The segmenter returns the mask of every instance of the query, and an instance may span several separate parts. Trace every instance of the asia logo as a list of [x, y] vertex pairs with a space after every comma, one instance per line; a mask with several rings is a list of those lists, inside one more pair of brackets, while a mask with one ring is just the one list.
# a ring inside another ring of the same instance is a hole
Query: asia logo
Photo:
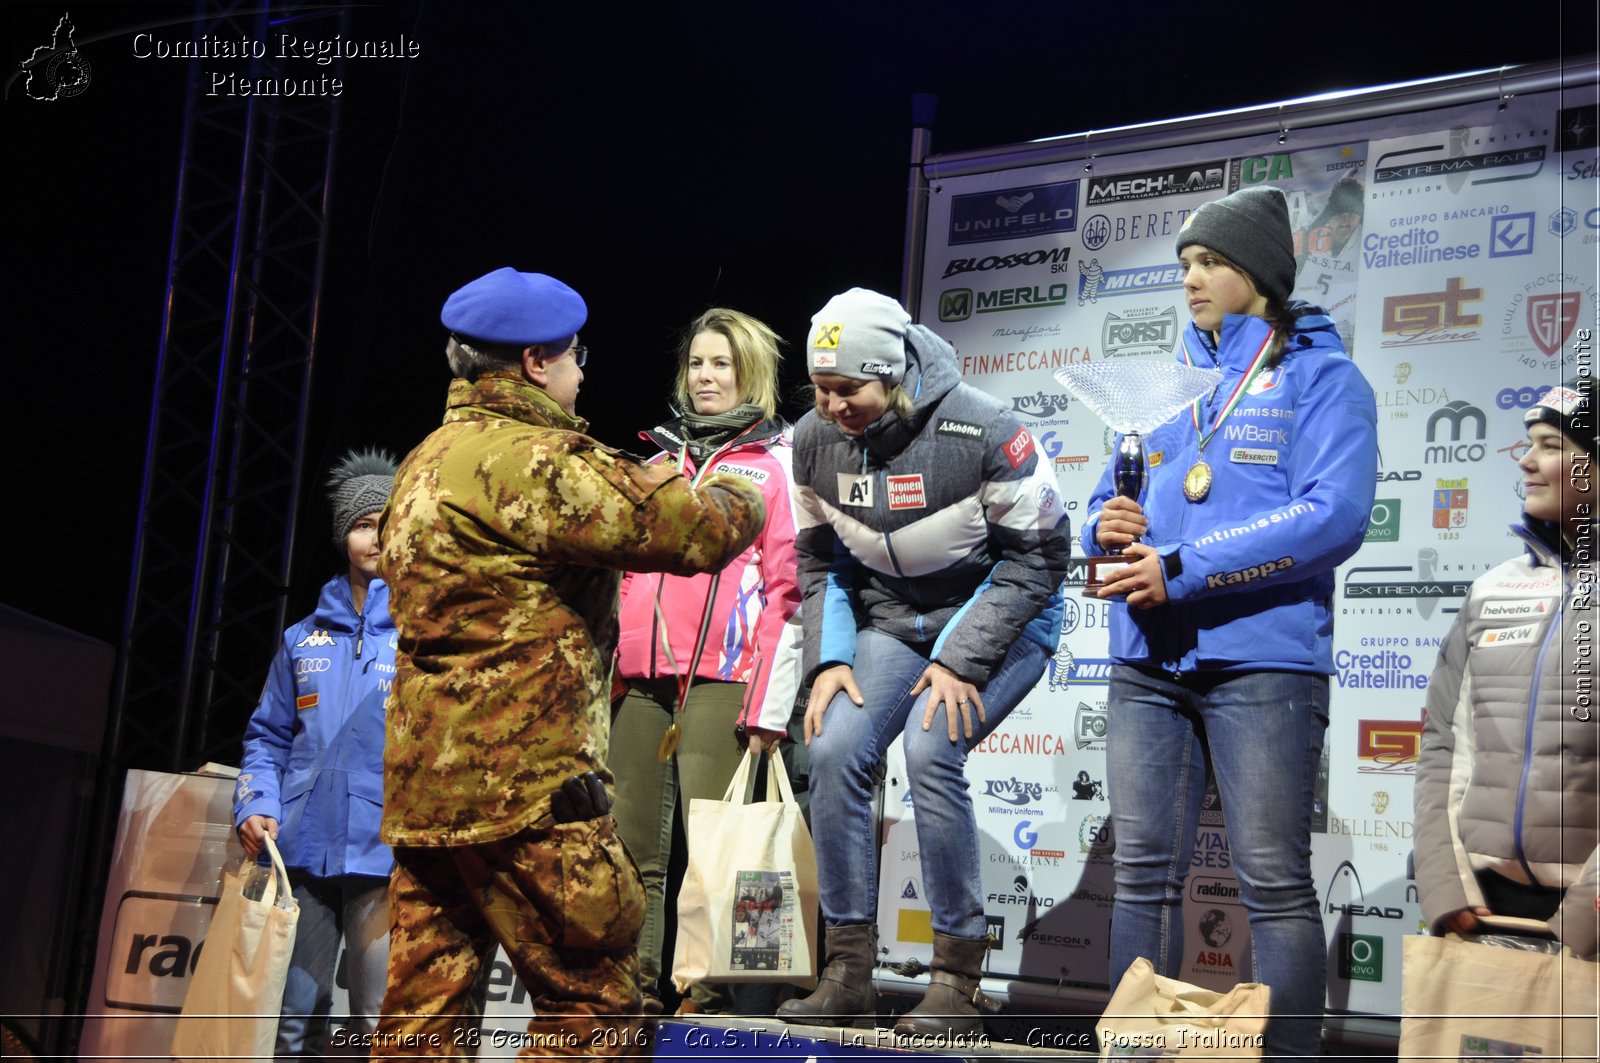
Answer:
[[958, 195], [952, 199], [948, 243], [955, 245], [1027, 237], [1050, 233], [1073, 232], [1076, 227], [1076, 210], [1078, 199], [1078, 180], [1011, 188], [997, 193], [987, 192]]
[[1465, 304], [1482, 301], [1483, 288], [1466, 288], [1462, 277], [1450, 277], [1440, 291], [1387, 296], [1383, 304], [1382, 332], [1392, 338], [1382, 341], [1383, 347], [1419, 346], [1432, 344], [1475, 341], [1478, 337], [1477, 327], [1482, 324], [1482, 315], [1465, 312]]
[[[1459, 462], [1479, 462], [1485, 457], [1485, 448], [1482, 441], [1486, 438], [1487, 418], [1482, 410], [1462, 400], [1453, 400], [1431, 414], [1426, 424], [1426, 440], [1428, 444], [1424, 453], [1424, 462], [1430, 464], [1450, 461]], [[1462, 442], [1463, 426], [1464, 422], [1470, 422], [1475, 442]], [[1449, 446], [1440, 440], [1441, 425], [1449, 424]]]
[[1436, 479], [1436, 486], [1433, 495], [1433, 528], [1443, 530], [1458, 530], [1466, 525], [1468, 505], [1468, 478], [1453, 479]]
[[1414, 774], [1420, 751], [1422, 724], [1420, 720], [1362, 720], [1358, 722], [1357, 752], [1359, 773]]

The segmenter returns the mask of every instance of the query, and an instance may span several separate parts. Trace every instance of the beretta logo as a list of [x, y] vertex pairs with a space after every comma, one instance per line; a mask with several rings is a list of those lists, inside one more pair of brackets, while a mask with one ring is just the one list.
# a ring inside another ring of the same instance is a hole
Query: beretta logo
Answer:
[[977, 243], [1075, 231], [1078, 196], [1078, 180], [1011, 188], [1003, 191], [957, 195], [952, 199], [948, 242], [952, 245]]

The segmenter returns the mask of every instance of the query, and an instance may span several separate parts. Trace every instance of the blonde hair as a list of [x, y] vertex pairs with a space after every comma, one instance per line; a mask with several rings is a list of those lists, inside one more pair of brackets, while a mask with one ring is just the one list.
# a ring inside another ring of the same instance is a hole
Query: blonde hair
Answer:
[[695, 319], [684, 332], [679, 346], [677, 371], [674, 387], [674, 397], [680, 409], [687, 413], [694, 410], [688, 389], [690, 347], [695, 337], [705, 332], [714, 332], [726, 338], [730, 346], [740, 402], [758, 405], [766, 417], [775, 416], [779, 402], [778, 377], [781, 338], [765, 323], [749, 315], [728, 308], [711, 308]]

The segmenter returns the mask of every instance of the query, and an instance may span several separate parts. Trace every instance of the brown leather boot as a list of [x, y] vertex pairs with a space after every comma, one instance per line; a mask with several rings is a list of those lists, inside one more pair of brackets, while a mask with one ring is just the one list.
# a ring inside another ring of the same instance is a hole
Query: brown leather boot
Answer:
[[983, 962], [988, 943], [986, 939], [962, 939], [935, 932], [929, 988], [922, 1001], [896, 1021], [894, 1033], [904, 1035], [939, 1035], [962, 1037], [983, 1033], [983, 1025], [979, 1007], [992, 1007], [979, 989]]
[[818, 987], [807, 997], [785, 1001], [777, 1009], [776, 1018], [788, 1022], [824, 1026], [841, 1026], [875, 1021], [875, 998], [870, 977], [875, 966], [877, 946], [877, 927], [871, 923], [827, 928], [825, 936], [826, 964], [819, 978]]

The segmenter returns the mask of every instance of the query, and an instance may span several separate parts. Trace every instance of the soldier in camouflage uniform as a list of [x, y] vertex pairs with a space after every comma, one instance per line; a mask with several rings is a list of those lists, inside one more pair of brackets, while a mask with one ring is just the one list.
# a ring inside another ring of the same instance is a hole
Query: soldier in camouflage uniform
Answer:
[[392, 935], [388, 986], [371, 1054], [458, 1055], [475, 1045], [485, 983], [480, 979], [496, 941], [505, 948], [537, 1011], [520, 1055], [627, 1055], [641, 1050], [636, 943], [644, 912], [643, 886], [608, 813], [609, 666], [615, 641], [618, 588], [622, 569], [689, 574], [721, 570], [755, 538], [766, 516], [760, 490], [733, 475], [712, 475], [695, 487], [669, 467], [640, 465], [588, 438], [573, 411], [587, 350], [575, 343], [587, 309], [577, 293], [552, 277], [502, 268], [465, 286], [447, 300], [441, 320], [452, 331], [447, 351], [453, 373], [444, 422], [404, 460], [381, 524], [382, 564], [400, 637], [388, 717], [382, 834], [397, 858], [390, 889]]

